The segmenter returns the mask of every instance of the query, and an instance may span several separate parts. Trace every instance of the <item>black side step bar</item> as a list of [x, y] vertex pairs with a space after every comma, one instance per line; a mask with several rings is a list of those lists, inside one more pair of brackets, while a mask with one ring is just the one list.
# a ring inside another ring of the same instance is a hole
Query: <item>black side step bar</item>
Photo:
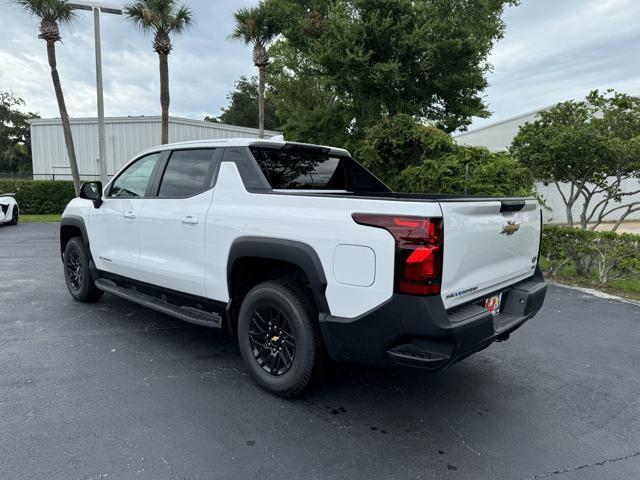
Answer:
[[102, 291], [112, 294], [129, 301], [193, 324], [216, 328], [222, 328], [222, 318], [220, 314], [207, 312], [191, 307], [173, 305], [167, 302], [157, 298], [132, 289], [121, 287], [111, 280], [101, 278], [95, 281], [95, 286]]

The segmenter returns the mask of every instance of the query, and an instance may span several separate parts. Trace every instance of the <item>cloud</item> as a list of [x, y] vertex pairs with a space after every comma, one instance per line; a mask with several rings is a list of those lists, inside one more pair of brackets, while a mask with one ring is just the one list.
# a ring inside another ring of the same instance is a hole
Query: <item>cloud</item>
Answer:
[[640, 2], [633, 0], [565, 0], [561, 2], [549, 0], [524, 0], [520, 6], [509, 8], [505, 15], [507, 27], [505, 38], [498, 42], [489, 59], [494, 67], [488, 79], [490, 85], [484, 96], [493, 114], [490, 119], [476, 119], [470, 129], [493, 123], [515, 115], [551, 105], [572, 98], [582, 98], [592, 89], [613, 88], [633, 94], [640, 94], [638, 70], [633, 59], [640, 57], [640, 31], [636, 28], [640, 16]]
[[[227, 38], [233, 27], [232, 13], [239, 5], [235, 0], [211, 2], [207, 0], [191, 0], [190, 4], [195, 14], [196, 24], [182, 35], [173, 39], [174, 49], [169, 58], [170, 69], [171, 115], [201, 118], [209, 114], [218, 114], [226, 102], [226, 96], [239, 76], [255, 74], [250, 48]], [[142, 33], [120, 16], [103, 14], [101, 18], [101, 29], [105, 110], [107, 116], [159, 115], [158, 56], [152, 51], [152, 37]], [[43, 116], [59, 116], [47, 61], [45, 43], [37, 38], [37, 21], [11, 3], [0, 3], [4, 26], [11, 26], [0, 30], [0, 90], [11, 90], [25, 100], [27, 109], [38, 112]], [[95, 68], [92, 18], [89, 12], [79, 12], [76, 21], [71, 25], [62, 27], [63, 43], [56, 44], [58, 67], [69, 114], [74, 117], [96, 116]]]
[[[637, 60], [640, 56], [640, 2], [633, 0], [523, 0], [520, 6], [508, 8], [504, 16], [507, 26], [505, 37], [497, 43], [489, 59], [494, 67], [488, 78], [490, 86], [483, 94], [493, 115], [490, 119], [475, 119], [473, 128], [572, 98], [582, 98], [590, 89], [611, 87], [630, 93], [640, 94]], [[254, 75], [250, 47], [227, 40], [233, 26], [232, 12], [245, 4], [255, 4], [257, 0], [242, 2], [235, 0], [188, 0], [195, 14], [196, 23], [194, 27], [174, 40], [174, 49], [170, 57], [171, 114], [193, 118], [218, 114], [239, 75]], [[158, 59], [151, 46], [151, 37], [137, 30], [121, 16], [104, 14], [101, 21], [106, 115], [155, 115], [159, 113]], [[12, 90], [26, 101], [28, 109], [44, 116], [59, 116], [51, 82], [44, 41], [37, 39], [37, 22], [13, 4], [0, 0], [3, 27], [0, 31], [0, 90]], [[92, 17], [88, 12], [79, 12], [76, 23], [62, 28], [64, 44], [57, 44], [59, 69], [70, 116], [95, 116], [96, 107]]]

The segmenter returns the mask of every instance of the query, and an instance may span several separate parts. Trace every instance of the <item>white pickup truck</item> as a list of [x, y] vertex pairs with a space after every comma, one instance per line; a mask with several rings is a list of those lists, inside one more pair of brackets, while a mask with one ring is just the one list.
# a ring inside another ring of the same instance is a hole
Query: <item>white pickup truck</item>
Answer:
[[280, 141], [225, 139], [165, 145], [143, 152], [124, 167], [103, 189], [99, 182], [84, 183], [80, 197], [70, 201], [61, 219], [60, 244], [66, 282], [71, 295], [80, 302], [94, 301], [106, 292], [192, 323], [226, 329], [236, 336], [246, 367], [259, 385], [280, 396], [297, 396], [319, 378], [329, 360], [442, 369], [508, 336], [540, 310], [547, 290], [538, 266], [541, 231], [541, 211], [535, 199], [515, 198], [507, 199], [394, 193], [342, 149]]

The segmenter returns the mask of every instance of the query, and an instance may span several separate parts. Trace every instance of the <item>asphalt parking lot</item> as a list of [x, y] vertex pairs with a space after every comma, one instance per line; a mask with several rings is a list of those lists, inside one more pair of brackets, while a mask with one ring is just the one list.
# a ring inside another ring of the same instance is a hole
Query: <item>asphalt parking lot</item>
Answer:
[[0, 479], [249, 479], [253, 478], [330, 479], [640, 479], [640, 307], [551, 285], [544, 309], [508, 341], [495, 345], [442, 373], [430, 374], [414, 370], [384, 370], [341, 365], [322, 388], [301, 399], [286, 401], [261, 392], [247, 376], [233, 341], [223, 333], [188, 325], [107, 295], [97, 304], [77, 304], [68, 295], [62, 275], [56, 224], [31, 224], [0, 228]]

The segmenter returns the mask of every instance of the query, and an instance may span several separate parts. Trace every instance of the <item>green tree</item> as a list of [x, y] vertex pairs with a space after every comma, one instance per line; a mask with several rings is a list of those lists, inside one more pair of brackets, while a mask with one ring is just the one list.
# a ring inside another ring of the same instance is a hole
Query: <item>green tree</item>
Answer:
[[[584, 101], [567, 101], [540, 113], [534, 121], [521, 127], [511, 146], [512, 154], [529, 168], [537, 179], [554, 184], [565, 205], [568, 224], [574, 226], [574, 206], [579, 209], [579, 224], [582, 229], [594, 229], [615, 211], [621, 214], [611, 230], [616, 230], [629, 215], [640, 210], [640, 202], [636, 199], [640, 190], [640, 99], [611, 90], [601, 93], [596, 90], [589, 93]], [[637, 183], [638, 188], [623, 191], [622, 186], [630, 180]], [[568, 184], [568, 188], [563, 188], [563, 184]]]
[[76, 195], [80, 192], [80, 178], [69, 119], [57, 66], [55, 43], [61, 40], [59, 24], [70, 24], [75, 18], [75, 14], [67, 0], [14, 0], [28, 12], [40, 20], [39, 29], [39, 38], [46, 41], [48, 62], [50, 67], [51, 75], [62, 124], [66, 147]]
[[269, 53], [267, 47], [276, 34], [275, 26], [262, 1], [257, 6], [248, 8], [240, 8], [234, 13], [235, 25], [231, 38], [243, 41], [244, 43], [253, 45], [253, 61], [259, 72], [258, 99], [258, 118], [259, 138], [264, 138], [265, 112], [265, 76], [266, 68], [270, 61]]
[[310, 65], [301, 62], [295, 72], [285, 69], [285, 59], [294, 54], [294, 49], [284, 42], [276, 42], [271, 49], [275, 60], [270, 68], [269, 83], [272, 94], [271, 98], [274, 104], [278, 118], [281, 119], [281, 127], [288, 139], [318, 144], [351, 147], [357, 144], [358, 140], [349, 127], [353, 115], [348, 103], [334, 93], [328, 77], [314, 73]]
[[10, 92], [0, 92], [0, 172], [9, 173], [16, 173], [20, 174], [32, 172], [31, 150], [30, 129], [29, 120], [39, 116], [34, 113], [24, 113], [19, 108], [24, 105], [24, 101]]
[[391, 117], [385, 117], [377, 124], [366, 129], [364, 142], [355, 152], [367, 167], [394, 190], [417, 193], [487, 195], [504, 196], [527, 196], [533, 193], [533, 180], [528, 170], [517, 162], [507, 153], [493, 153], [485, 148], [478, 147], [458, 146], [446, 132], [432, 126], [424, 125], [404, 113]]
[[[280, 100], [275, 102], [280, 118], [285, 119], [287, 136], [327, 128], [326, 140], [337, 131], [339, 140], [351, 137], [361, 138], [365, 128], [376, 123], [381, 116], [403, 113], [431, 122], [449, 132], [470, 124], [471, 116], [488, 116], [481, 94], [487, 85], [485, 77], [490, 67], [487, 57], [495, 41], [502, 36], [505, 27], [501, 17], [505, 5], [516, 4], [514, 0], [435, 0], [431, 1], [395, 0], [266, 0], [266, 6], [276, 20], [281, 37], [271, 50], [274, 60], [269, 80]], [[311, 98], [315, 108], [308, 109]], [[322, 136], [322, 132], [317, 132], [315, 138]]]
[[124, 11], [126, 18], [134, 24], [144, 32], [153, 32], [153, 48], [159, 57], [160, 89], [160, 97], [162, 121], [161, 143], [166, 144], [169, 140], [169, 109], [170, 101], [168, 63], [168, 57], [173, 47], [170, 36], [182, 33], [193, 24], [193, 15], [191, 9], [185, 5], [179, 5], [176, 0], [137, 0], [126, 5]]
[[[242, 75], [239, 80], [235, 82], [235, 89], [231, 92], [226, 97], [229, 102], [228, 106], [222, 109], [222, 114], [217, 117], [206, 117], [205, 120], [214, 122], [247, 127], [252, 128], [258, 128], [258, 119], [254, 113], [258, 110], [259, 100], [259, 91], [257, 78], [253, 77], [249, 79]], [[280, 123], [269, 95], [265, 96], [264, 119], [264, 128], [268, 130], [278, 130]]]

